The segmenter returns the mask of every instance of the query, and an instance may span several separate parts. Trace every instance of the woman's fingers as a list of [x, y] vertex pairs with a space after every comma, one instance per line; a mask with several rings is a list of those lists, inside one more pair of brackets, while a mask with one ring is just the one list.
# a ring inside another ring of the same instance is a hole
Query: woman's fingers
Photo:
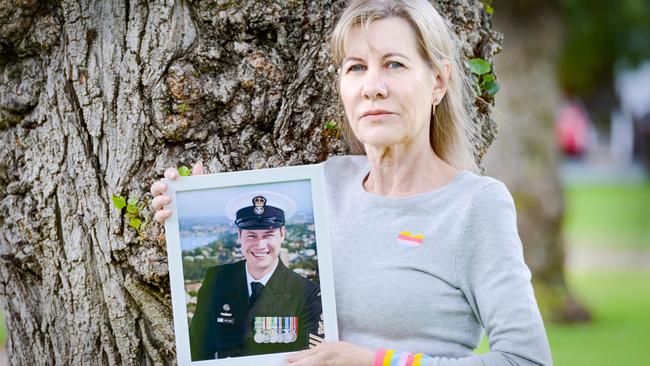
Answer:
[[307, 356], [307, 357], [296, 360], [293, 361], [289, 360], [289, 365], [294, 366], [311, 366], [318, 365], [316, 362], [317, 358], [314, 356]]
[[164, 177], [168, 179], [175, 180], [179, 175], [178, 171], [176, 167], [171, 167], [167, 169], [166, 169], [164, 173]]
[[293, 354], [288, 356], [287, 359], [290, 363], [292, 363], [310, 356], [315, 354], [319, 351], [314, 348], [310, 348]]
[[171, 212], [172, 211], [163, 209], [156, 212], [154, 216], [154, 219], [160, 223], [162, 223], [171, 216]]
[[198, 162], [197, 162], [193, 165], [191, 174], [194, 175], [202, 175], [204, 174], [203, 165], [201, 161], [200, 161]]
[[160, 210], [164, 207], [162, 206], [169, 204], [171, 201], [171, 197], [162, 195], [161, 195], [154, 197], [152, 201], [152, 207], [156, 210]]
[[[154, 220], [162, 223], [171, 216], [171, 211], [164, 209], [164, 205], [171, 203], [171, 197], [162, 195], [164, 193], [168, 190], [167, 184], [161, 181], [156, 181], [151, 186], [150, 190], [154, 197], [151, 204], [153, 208], [157, 211], [154, 215]], [[180, 176], [176, 167], [171, 167], [166, 169], [164, 173], [165, 178], [172, 180], [176, 179]], [[192, 175], [200, 175], [204, 174], [202, 162], [196, 162], [192, 168]]]
[[152, 185], [150, 190], [153, 195], [156, 196], [160, 195], [165, 192], [166, 192], [168, 188], [166, 183], [165, 183], [161, 181], [157, 181], [152, 184]]

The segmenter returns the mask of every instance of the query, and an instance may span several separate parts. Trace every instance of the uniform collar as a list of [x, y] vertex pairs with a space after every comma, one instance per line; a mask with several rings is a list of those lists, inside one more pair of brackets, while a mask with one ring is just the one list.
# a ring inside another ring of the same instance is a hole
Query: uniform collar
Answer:
[[261, 279], [257, 280], [252, 276], [248, 269], [247, 262], [245, 265], [245, 269], [247, 281], [247, 286], [249, 297], [251, 296], [252, 292], [251, 286], [251, 282], [259, 282], [266, 286], [267, 283], [275, 271], [277, 267], [280, 260], [280, 258], [278, 257], [274, 266], [272, 270], [263, 277]]

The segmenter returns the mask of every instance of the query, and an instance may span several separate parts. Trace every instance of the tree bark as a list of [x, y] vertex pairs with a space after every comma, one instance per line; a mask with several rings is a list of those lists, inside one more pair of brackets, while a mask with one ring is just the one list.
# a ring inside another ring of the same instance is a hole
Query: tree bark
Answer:
[[[323, 131], [326, 122], [339, 120], [335, 76], [325, 41], [344, 5], [342, 1], [130, 1], [84, 0], [54, 2], [30, 0], [16, 1], [0, 0], [0, 146], [0, 295], [8, 329], [7, 350], [11, 364], [174, 364], [175, 352], [165, 241], [161, 225], [153, 224], [147, 189], [168, 167], [202, 160], [210, 172], [217, 172], [312, 163], [346, 151], [343, 141]], [[465, 56], [491, 59], [499, 48], [500, 36], [491, 30], [490, 18], [479, 0], [440, 0], [436, 4], [458, 33]], [[474, 137], [475, 155], [479, 162], [494, 137], [495, 126], [483, 100], [470, 106], [481, 136]], [[138, 235], [111, 202], [111, 195], [139, 196], [146, 205], [140, 214], [146, 225]]]

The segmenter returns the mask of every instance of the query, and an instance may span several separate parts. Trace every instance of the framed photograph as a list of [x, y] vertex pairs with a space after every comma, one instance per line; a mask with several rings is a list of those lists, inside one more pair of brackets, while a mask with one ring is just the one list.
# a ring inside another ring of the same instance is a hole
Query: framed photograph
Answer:
[[173, 214], [165, 223], [178, 365], [284, 365], [288, 353], [302, 350], [321, 341], [336, 341], [338, 337], [330, 247], [328, 235], [323, 167], [319, 164], [303, 166], [181, 177], [174, 181], [166, 180], [172, 200], [167, 207]]

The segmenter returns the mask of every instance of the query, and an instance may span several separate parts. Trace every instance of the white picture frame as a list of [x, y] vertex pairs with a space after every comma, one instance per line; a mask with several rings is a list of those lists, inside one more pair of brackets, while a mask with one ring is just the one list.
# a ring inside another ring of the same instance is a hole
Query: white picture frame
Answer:
[[[186, 227], [197, 228], [192, 222], [210, 222], [210, 219], [201, 219], [202, 215], [209, 214], [211, 206], [217, 216], [225, 197], [249, 190], [268, 190], [287, 195], [298, 202], [298, 210], [311, 204], [311, 210], [313, 217], [313, 225], [307, 224], [308, 229], [313, 229], [313, 235], [309, 235], [310, 245], [314, 246], [312, 239], [315, 239], [315, 254], [309, 249], [300, 251], [298, 257], [304, 253], [316, 257], [317, 267], [317, 277], [319, 281], [322, 306], [322, 322], [325, 341], [337, 341], [338, 335], [331, 253], [329, 241], [323, 168], [322, 164], [310, 165], [180, 177], [175, 180], [164, 180], [168, 187], [167, 195], [171, 197], [171, 203], [164, 208], [171, 210], [171, 217], [165, 221], [165, 232], [167, 247], [177, 358], [179, 365], [206, 365], [229, 366], [259, 365], [278, 366], [286, 364], [286, 358], [291, 352], [274, 353], [207, 360], [193, 361], [191, 355], [189, 328], [191, 310], [188, 314], [193, 298], [187, 290], [184, 269], [184, 260], [189, 268], [195, 260], [203, 261], [208, 258], [200, 255], [183, 257], [183, 247], [186, 253], [196, 253], [194, 246], [201, 246], [200, 240], [191, 240], [193, 231], [184, 230], [181, 234], [181, 222]], [[303, 223], [308, 221], [308, 211], [306, 207], [302, 215]], [[213, 243], [215, 248], [227, 248]], [[198, 225], [199, 231], [204, 226]], [[211, 256], [213, 261], [218, 256]]]

